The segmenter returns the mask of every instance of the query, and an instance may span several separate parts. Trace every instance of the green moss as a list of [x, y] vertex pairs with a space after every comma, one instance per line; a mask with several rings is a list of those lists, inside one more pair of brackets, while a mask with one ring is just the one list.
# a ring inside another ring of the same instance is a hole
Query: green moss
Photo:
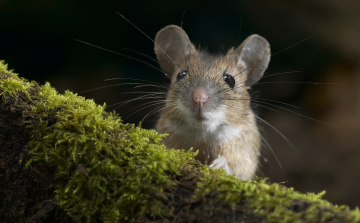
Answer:
[[[318, 194], [311, 193], [303, 194], [292, 189], [294, 188], [287, 188], [278, 184], [269, 184], [263, 179], [244, 181], [239, 180], [233, 176], [217, 173], [215, 177], [211, 171], [198, 181], [198, 187], [194, 194], [194, 198], [201, 196], [206, 196], [215, 191], [219, 192], [217, 198], [218, 202], [224, 202], [228, 204], [233, 208], [244, 200], [247, 206], [253, 208], [255, 212], [262, 216], [266, 216], [269, 222], [318, 222], [320, 216], [321, 222], [329, 222], [340, 215], [343, 217], [343, 222], [360, 222], [360, 213], [358, 209], [351, 211], [346, 205], [336, 206], [321, 198], [325, 193], [325, 191]], [[294, 207], [299, 209], [299, 211], [294, 210]]]
[[[164, 135], [159, 135], [153, 130], [147, 130], [128, 124], [123, 124], [120, 118], [114, 113], [108, 113], [104, 111], [105, 105], [101, 106], [97, 105], [91, 100], [87, 100], [68, 91], [64, 95], [58, 94], [48, 83], [40, 87], [38, 94], [32, 97], [34, 102], [31, 106], [31, 112], [25, 113], [25, 119], [32, 118], [32, 140], [29, 145], [31, 158], [27, 165], [35, 163], [44, 165], [57, 167], [55, 191], [59, 206], [67, 211], [75, 219], [81, 221], [91, 221], [96, 214], [103, 222], [112, 222], [133, 219], [136, 214], [145, 215], [165, 215], [167, 211], [161, 204], [161, 196], [156, 198], [165, 188], [175, 184], [169, 178], [169, 173], [179, 173], [179, 168], [190, 160], [196, 155], [190, 151], [186, 153], [182, 151], [168, 150], [159, 142]], [[10, 79], [5, 79], [0, 82], [1, 91], [11, 96], [19, 90], [24, 91], [31, 85], [12, 74]], [[131, 211], [120, 211], [126, 209]]]
[[27, 94], [29, 96], [26, 91], [26, 90], [28, 86], [25, 83], [25, 85], [13, 79], [8, 79], [3, 81], [2, 82], [0, 87], [4, 89], [3, 93], [8, 95], [13, 96], [14, 92], [23, 92]]
[[13, 77], [17, 77], [18, 75], [11, 70], [8, 69], [8, 65], [4, 62], [6, 61], [0, 60], [0, 73], [5, 73]]
[[[41, 87], [39, 98], [33, 107], [33, 111], [39, 115], [38, 124], [34, 126], [32, 133], [34, 140], [30, 143], [32, 158], [30, 162], [42, 162], [47, 165], [57, 166], [57, 176], [56, 196], [60, 206], [70, 213], [72, 217], [80, 221], [91, 221], [94, 216], [99, 216], [102, 221], [107, 222], [122, 221], [132, 219], [138, 214], [143, 215], [164, 215], [168, 212], [161, 204], [161, 197], [156, 198], [156, 194], [160, 194], [164, 189], [174, 184], [169, 178], [169, 173], [179, 173], [178, 169], [192, 159], [196, 155], [190, 152], [185, 153], [177, 150], [168, 150], [158, 143], [164, 135], [159, 135], [153, 130], [147, 130], [128, 124], [123, 124], [120, 118], [114, 113], [106, 113], [103, 106], [96, 105], [92, 100], [87, 100], [68, 91], [62, 96], [47, 84]], [[46, 117], [57, 109], [55, 116], [57, 122], [50, 126]]]
[[48, 83], [40, 87], [34, 82], [28, 82], [7, 70], [7, 66], [0, 62], [0, 94], [5, 102], [20, 92], [28, 97], [22, 97], [23, 116], [27, 123], [31, 139], [29, 145], [31, 158], [27, 165], [28, 169], [36, 165], [55, 170], [55, 179], [52, 183], [54, 187], [58, 207], [66, 211], [76, 222], [99, 222], [158, 221], [191, 221], [216, 222], [219, 215], [223, 219], [231, 219], [238, 216], [241, 220], [251, 221], [241, 213], [253, 216], [253, 221], [282, 222], [360, 222], [360, 213], [358, 209], [351, 210], [346, 206], [336, 206], [321, 198], [325, 192], [303, 194], [279, 184], [270, 184], [261, 179], [243, 181], [231, 175], [227, 175], [223, 170], [215, 170], [193, 160], [197, 153], [168, 149], [159, 143], [164, 135], [160, 135], [153, 130], [146, 130], [138, 126], [123, 123], [117, 114], [105, 112], [105, 105], [100, 106], [67, 90], [63, 95], [59, 94]]
[[8, 71], [8, 66], [2, 61], [0, 61], [0, 73], [6, 73], [10, 78], [10, 76], [14, 78], [11, 78], [5, 79], [0, 82], [0, 87], [2, 90], [2, 94], [6, 95], [13, 96], [15, 92], [21, 92], [26, 94], [29, 99], [30, 97], [26, 90], [31, 86], [31, 83], [25, 81], [21, 81], [21, 80], [17, 78], [17, 74], [12, 71]]

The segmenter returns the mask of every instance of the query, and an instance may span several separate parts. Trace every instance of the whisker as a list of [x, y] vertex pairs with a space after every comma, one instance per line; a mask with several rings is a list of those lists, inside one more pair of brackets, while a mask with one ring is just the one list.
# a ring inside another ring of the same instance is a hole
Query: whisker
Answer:
[[123, 119], [125, 120], [134, 114], [149, 107], [154, 106], [157, 104], [164, 103], [163, 101], [159, 102], [156, 103], [152, 104], [151, 104], [140, 109], [134, 112], [125, 118]]
[[120, 55], [125, 57], [142, 63], [159, 71], [167, 76], [168, 76], [167, 74], [160, 70], [160, 69], [149, 63], [140, 59], [131, 57], [127, 55], [119, 53], [119, 52], [114, 51], [101, 47], [91, 44], [87, 42], [75, 39], [73, 40], [89, 45], [93, 47], [107, 51], [115, 54]]
[[[143, 121], [145, 120], [147, 116], [150, 116], [161, 111], [162, 110], [166, 108], [166, 106], [161, 106], [163, 107], [153, 109], [153, 110], [146, 115], [142, 120]], [[170, 113], [177, 107], [175, 106], [176, 107], [171, 110], [168, 112]], [[172, 103], [172, 105], [175, 105], [175, 103]], [[172, 117], [171, 115], [170, 117]]]
[[152, 94], [148, 94], [146, 95], [140, 96], [133, 99], [128, 100], [126, 101], [120, 102], [107, 106], [107, 108], [114, 107], [112, 106], [120, 105], [114, 109], [114, 110], [119, 108], [126, 104], [130, 103], [137, 100], [150, 99], [154, 98], [150, 95]]
[[295, 114], [299, 116], [303, 117], [316, 122], [324, 124], [330, 126], [340, 129], [341, 129], [340, 127], [324, 122], [320, 121], [316, 119], [311, 118], [307, 116], [301, 114], [293, 111], [289, 109], [284, 108], [280, 106], [274, 105], [269, 103], [263, 102], [258, 102], [261, 103], [266, 104], [272, 106], [282, 109]]
[[[173, 107], [170, 111], [166, 111], [170, 114], [172, 114], [167, 117], [172, 118], [176, 116], [181, 112], [178, 108], [177, 106], [173, 106]], [[175, 103], [172, 104], [175, 105]], [[177, 111], [174, 111], [175, 110]]]
[[140, 91], [138, 92], [125, 92], [116, 94], [116, 95], [131, 94], [144, 93], [151, 94], [164, 95], [168, 95], [168, 93], [166, 92], [156, 92], [144, 91]]
[[[157, 61], [157, 60], [146, 54], [142, 53], [139, 52], [131, 49], [125, 48], [123, 49], [130, 51], [131, 51], [143, 56], [148, 57], [146, 58], [150, 59], [158, 64], [160, 63]], [[168, 68], [163, 65], [164, 69], [165, 68], [170, 74], [171, 72]]]
[[133, 94], [142, 94], [155, 95], [159, 97], [162, 97], [166, 98], [167, 95], [168, 97], [168, 95], [176, 97], [178, 95], [174, 94], [165, 92], [152, 92], [141, 91], [137, 92], [126, 92], [114, 94], [117, 95]]
[[259, 131], [255, 129], [252, 125], [245, 121], [241, 116], [237, 115], [237, 117], [238, 117], [244, 121], [244, 122], [248, 124], [248, 126], [252, 127], [253, 130], [256, 131], [261, 138], [269, 148], [273, 154], [282, 171], [284, 172], [283, 168], [280, 162], [277, 157], [272, 148], [265, 138], [261, 135]]
[[251, 100], [263, 100], [275, 102], [277, 103], [286, 105], [297, 109], [301, 109], [301, 108], [290, 104], [274, 100], [267, 99], [261, 98], [254, 98]]
[[167, 54], [166, 53], [156, 42], [140, 29], [136, 26], [130, 21], [121, 14], [117, 12], [118, 16], [119, 15], [134, 27], [144, 35], [150, 40], [165, 54], [178, 69], [179, 69], [179, 68], [169, 55]]
[[151, 115], [156, 113], [160, 111], [165, 108], [167, 107], [165, 106], [161, 107], [160, 109], [158, 108], [153, 109], [153, 110], [148, 113], [143, 117], [142, 122], [149, 116], [150, 118]]
[[261, 83], [256, 83], [256, 85], [261, 84], [306, 84], [321, 85], [336, 85], [345, 86], [345, 84], [335, 83], [323, 83], [307, 82], [259, 82]]
[[152, 101], [145, 103], [142, 104], [135, 107], [134, 107], [123, 114], [123, 116], [124, 116], [130, 112], [133, 111], [138, 108], [142, 107], [146, 105], [150, 105], [143, 108], [147, 108], [147, 107], [159, 104], [164, 103], [167, 101], [165, 100], [158, 100], [156, 101]]
[[311, 38], [312, 37], [308, 37], [308, 38], [302, 40], [286, 48], [271, 55], [272, 58], [273, 56], [278, 54], [284, 51], [297, 45]]
[[272, 128], [283, 137], [285, 141], [289, 144], [289, 146], [297, 151], [296, 147], [295, 147], [291, 141], [285, 137], [282, 133], [269, 123], [267, 122], [263, 119], [256, 115], [255, 116], [255, 117], [268, 125]]
[[88, 90], [80, 92], [79, 93], [79, 94], [88, 92], [97, 90], [110, 87], [117, 86], [128, 85], [141, 84], [143, 83], [122, 83], [120, 84], [108, 85], [106, 86], [95, 88]]
[[[297, 151], [296, 147], [291, 142], [288, 138], [283, 135], [282, 133], [269, 123], [267, 122], [263, 119], [258, 116], [259, 115], [254, 114], [255, 117], [261, 121], [265, 123], [272, 128], [283, 137], [284, 140], [289, 144], [290, 148], [293, 148]], [[238, 107], [230, 106], [231, 107], [235, 108], [248, 113], [247, 111]]]
[[156, 87], [163, 88], [168, 90], [170, 88], [166, 87], [157, 85], [146, 84], [142, 84], [144, 85], [135, 86], [134, 88], [147, 87]]
[[119, 80], [131, 80], [140, 81], [152, 84], [158, 85], [158, 83], [146, 80], [133, 78], [112, 78], [108, 79], [104, 79], [104, 81], [108, 81]]
[[285, 72], [277, 73], [273, 74], [265, 75], [261, 78], [264, 78], [274, 76], [282, 74], [288, 74], [299, 73], [303, 71], [292, 71], [290, 72]]
[[268, 109], [276, 112], [280, 112], [278, 110], [271, 108], [260, 104], [258, 104], [262, 102], [254, 103], [256, 102], [251, 102], [257, 105]]
[[154, 58], [148, 55], [137, 51], [132, 49], [126, 48], [122, 48], [125, 50], [126, 50], [136, 53], [145, 57], [157, 63], [158, 64], [160, 63]]

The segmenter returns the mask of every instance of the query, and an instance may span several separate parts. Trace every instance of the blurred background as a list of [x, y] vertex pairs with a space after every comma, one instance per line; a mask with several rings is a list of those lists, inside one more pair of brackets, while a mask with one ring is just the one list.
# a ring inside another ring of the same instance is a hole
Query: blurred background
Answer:
[[[336, 204], [346, 204], [353, 208], [360, 206], [360, 2], [352, 0], [314, 0], [291, 1], [287, 0], [241, 1], [176, 1], [89, 1], [50, 1], [20, 1], [0, 0], [0, 59], [6, 61], [20, 76], [42, 83], [49, 82], [61, 93], [68, 89], [87, 98], [93, 98], [97, 103], [109, 105], [108, 111], [114, 109], [128, 122], [138, 124], [154, 107], [144, 108], [148, 100], [135, 101], [127, 104], [117, 104], [138, 96], [139, 91], [164, 91], [160, 88], [134, 88], [135, 85], [118, 85], [122, 83], [139, 83], [139, 81], [123, 80], [103, 81], [110, 78], [131, 78], [153, 81], [164, 86], [169, 83], [162, 73], [143, 63], [75, 41], [80, 40], [151, 63], [158, 67], [156, 63], [141, 55], [127, 49], [133, 50], [154, 57], [153, 44], [149, 39], [115, 12], [121, 13], [153, 39], [157, 31], [169, 24], [182, 25], [194, 44], [208, 49], [210, 53], [224, 53], [231, 47], [239, 44], [248, 36], [254, 33], [264, 36], [270, 43], [273, 56], [263, 79], [254, 88], [259, 97], [290, 104], [299, 107], [299, 109], [283, 104], [267, 101], [273, 105], [262, 104], [277, 111], [259, 107], [259, 115], [272, 125], [292, 142], [297, 149], [292, 149], [274, 129], [262, 123], [262, 131], [282, 166], [282, 170], [269, 148], [263, 147], [260, 176], [267, 177], [273, 182], [281, 182], [302, 192], [316, 192], [327, 191], [325, 198]], [[143, 127], [152, 128], [157, 116], [151, 116], [143, 121]], [[294, 82], [335, 83], [331, 84], [292, 83]]]

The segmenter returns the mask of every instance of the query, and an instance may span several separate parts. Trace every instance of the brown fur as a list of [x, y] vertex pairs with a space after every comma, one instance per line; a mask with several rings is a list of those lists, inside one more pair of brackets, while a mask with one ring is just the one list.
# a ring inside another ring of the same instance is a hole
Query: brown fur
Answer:
[[[199, 151], [196, 158], [204, 164], [211, 164], [217, 157], [224, 156], [231, 173], [243, 179], [251, 179], [257, 168], [261, 141], [254, 114], [250, 106], [250, 97], [246, 83], [249, 78], [251, 69], [256, 71], [257, 67], [245, 69], [239, 61], [243, 44], [238, 48], [229, 50], [225, 56], [213, 56], [206, 53], [197, 51], [190, 42], [185, 33], [181, 34], [182, 28], [170, 26], [160, 31], [155, 39], [155, 52], [162, 68], [165, 73], [171, 72], [171, 84], [167, 96], [165, 107], [162, 111], [156, 127], [157, 132], [170, 134], [162, 142], [169, 148], [188, 150], [192, 147]], [[197, 114], [199, 108], [192, 103], [192, 92], [199, 87], [205, 88], [209, 95], [208, 103], [201, 107], [202, 112], [212, 112], [223, 111], [224, 117], [219, 126], [225, 128], [223, 132], [211, 129], [212, 122], [191, 122], [187, 115]], [[223, 73], [225, 72], [235, 78], [235, 86], [232, 90], [223, 80]], [[179, 82], [176, 79], [177, 74], [184, 69], [188, 72], [187, 76]], [[181, 45], [170, 46], [169, 41], [180, 43]], [[213, 140], [222, 134], [226, 137]], [[168, 33], [167, 28], [176, 29]], [[234, 130], [237, 134], [232, 136]], [[180, 41], [174, 41], [177, 37]]]

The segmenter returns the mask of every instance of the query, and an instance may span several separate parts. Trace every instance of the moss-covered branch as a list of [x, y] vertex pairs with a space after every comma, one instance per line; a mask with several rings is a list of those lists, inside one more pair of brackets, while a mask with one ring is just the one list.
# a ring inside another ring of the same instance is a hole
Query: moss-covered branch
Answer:
[[146, 130], [138, 126], [123, 123], [116, 113], [108, 113], [104, 111], [105, 106], [96, 105], [92, 100], [87, 100], [68, 91], [64, 95], [59, 94], [48, 84], [41, 86], [18, 77], [1, 61], [0, 66], [0, 200], [0, 218], [7, 222], [175, 222], [347, 222], [360, 222], [360, 210], [351, 210], [345, 206], [337, 206], [321, 199], [322, 194], [302, 194], [278, 184], [269, 184], [262, 180], [242, 181], [220, 170], [214, 170], [194, 160], [195, 153], [168, 149], [159, 143], [163, 135], [159, 135], [153, 130]]

